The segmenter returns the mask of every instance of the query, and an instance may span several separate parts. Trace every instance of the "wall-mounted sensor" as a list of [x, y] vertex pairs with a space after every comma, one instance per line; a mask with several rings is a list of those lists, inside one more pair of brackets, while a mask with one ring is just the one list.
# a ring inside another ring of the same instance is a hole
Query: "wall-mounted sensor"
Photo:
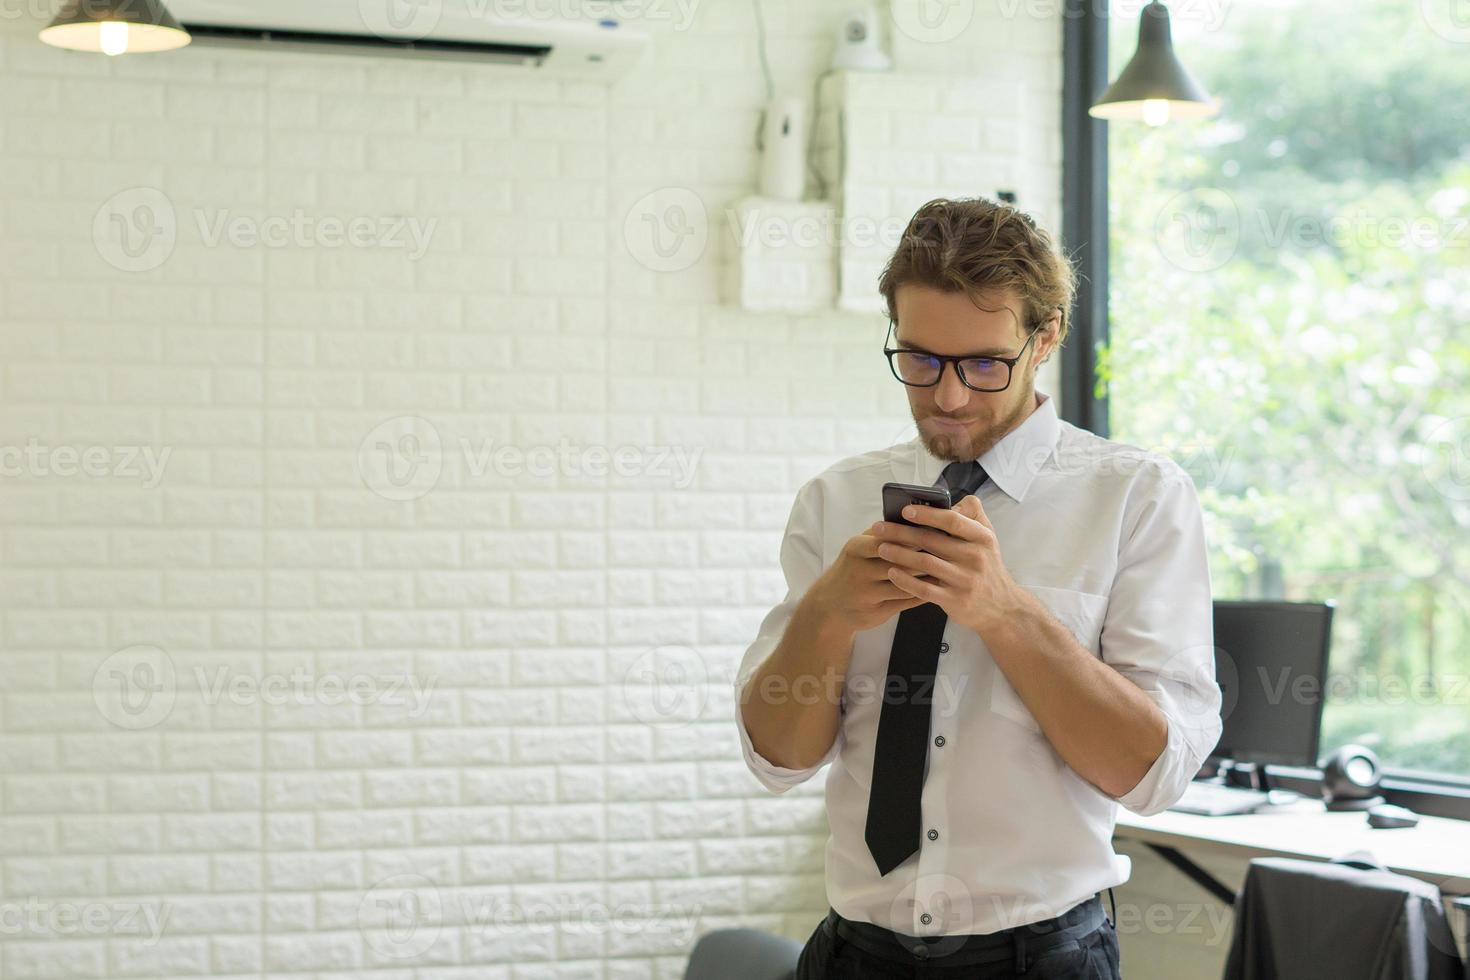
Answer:
[[839, 27], [832, 68], [839, 70], [872, 71], [887, 71], [891, 69], [891, 60], [882, 47], [882, 23], [875, 5], [869, 5], [852, 10], [843, 17]]

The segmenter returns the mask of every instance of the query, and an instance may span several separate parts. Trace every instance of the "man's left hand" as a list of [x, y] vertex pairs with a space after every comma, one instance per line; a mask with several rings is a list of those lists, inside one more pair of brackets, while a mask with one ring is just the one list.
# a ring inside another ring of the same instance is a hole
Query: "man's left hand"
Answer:
[[872, 531], [879, 540], [878, 556], [892, 563], [888, 578], [906, 592], [940, 606], [951, 619], [984, 635], [1021, 607], [1020, 589], [1003, 563], [996, 535], [977, 497], [969, 494], [951, 509], [908, 504], [903, 517], [921, 526], [915, 527], [881, 521]]

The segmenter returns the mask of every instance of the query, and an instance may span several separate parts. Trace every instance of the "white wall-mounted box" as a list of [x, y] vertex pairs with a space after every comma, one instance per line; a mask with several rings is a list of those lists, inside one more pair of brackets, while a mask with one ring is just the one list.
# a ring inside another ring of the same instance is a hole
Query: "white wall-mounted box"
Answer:
[[728, 264], [727, 294], [730, 300], [749, 312], [808, 312], [832, 309], [836, 299], [838, 215], [835, 205], [824, 201], [795, 202], [748, 196], [726, 211], [726, 230], [733, 254]]
[[838, 306], [844, 310], [869, 313], [883, 310], [876, 283], [912, 215], [923, 203], [937, 197], [998, 197], [1003, 191], [1015, 194], [1015, 203], [1045, 225], [1058, 229], [1059, 144], [1029, 124], [1028, 89], [1021, 81], [987, 76], [962, 77], [906, 72], [873, 73], [844, 71], [829, 75], [822, 83], [814, 137], [814, 160], [822, 182], [839, 209]]

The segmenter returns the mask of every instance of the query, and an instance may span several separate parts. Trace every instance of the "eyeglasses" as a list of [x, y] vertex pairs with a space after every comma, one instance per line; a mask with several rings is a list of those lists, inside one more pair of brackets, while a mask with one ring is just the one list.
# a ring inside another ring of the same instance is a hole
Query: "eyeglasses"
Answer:
[[[1004, 391], [1010, 384], [1014, 366], [1025, 354], [1027, 348], [1039, 330], [1040, 326], [1033, 328], [1021, 350], [1013, 357], [942, 355], [916, 349], [887, 347], [885, 338], [884, 350], [895, 378], [906, 385], [914, 387], [934, 387], [941, 379], [945, 365], [952, 362], [962, 384], [973, 390], [984, 392]], [[890, 334], [896, 324], [890, 319]]]

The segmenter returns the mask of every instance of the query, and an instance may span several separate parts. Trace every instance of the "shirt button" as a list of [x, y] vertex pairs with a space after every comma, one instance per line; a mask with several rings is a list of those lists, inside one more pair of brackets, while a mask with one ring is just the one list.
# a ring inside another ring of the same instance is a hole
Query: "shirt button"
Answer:
[[929, 913], [925, 913], [920, 916], [920, 920], [922, 924], [927, 925], [932, 922], [932, 917]]
[[932, 841], [938, 839], [939, 833], [936, 829], [932, 829], [927, 832], [928, 839]]
[[939, 649], [940, 654], [947, 653], [949, 650], [949, 644], [946, 642], [941, 642]]
[[945, 744], [946, 740], [944, 736], [940, 735], [935, 737], [934, 744], [941, 747]]
[[929, 949], [927, 945], [923, 944], [919, 944], [914, 946], [912, 950], [915, 957], [921, 960], [926, 960], [929, 955]]

